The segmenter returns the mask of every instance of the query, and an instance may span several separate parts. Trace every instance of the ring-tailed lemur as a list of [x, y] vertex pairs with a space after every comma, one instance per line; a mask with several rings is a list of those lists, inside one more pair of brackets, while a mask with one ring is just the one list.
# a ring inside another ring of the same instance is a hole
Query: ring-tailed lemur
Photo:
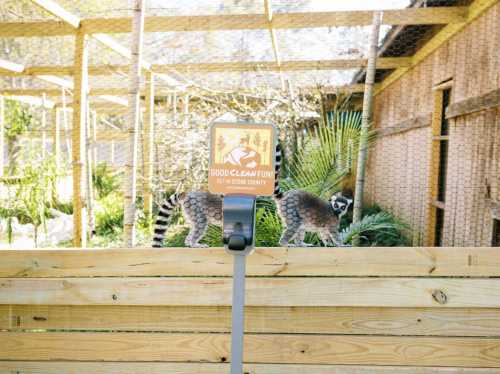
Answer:
[[[190, 226], [190, 231], [185, 241], [185, 245], [191, 247], [206, 247], [206, 245], [200, 243], [200, 242], [207, 230], [209, 224], [222, 225], [222, 196], [209, 193], [210, 192], [190, 192], [186, 194], [174, 194], [167, 198], [161, 206], [155, 224], [154, 234], [152, 247], [162, 247], [170, 218], [175, 207], [180, 203], [182, 207], [184, 215]], [[275, 187], [278, 185], [277, 178], [280, 169], [281, 159], [281, 149], [279, 145], [276, 146], [275, 167], [275, 174], [276, 178]]]
[[[340, 194], [334, 194], [329, 203], [309, 193], [299, 190], [294, 190], [283, 193], [279, 185], [279, 174], [281, 166], [281, 150], [279, 144], [276, 148], [275, 186], [274, 198], [277, 205], [279, 214], [286, 228], [280, 240], [280, 245], [289, 246], [291, 241], [295, 240], [295, 245], [308, 246], [304, 241], [306, 231], [317, 232], [324, 243], [332, 243], [338, 246], [337, 238], [340, 219], [347, 211], [352, 200], [345, 197]], [[207, 247], [199, 242], [206, 232], [209, 223], [217, 225], [222, 225], [222, 196], [212, 194], [208, 192], [190, 192], [186, 194], [174, 194], [164, 202], [160, 208], [158, 217], [155, 224], [153, 247], [162, 247], [170, 216], [174, 208], [181, 202], [185, 218], [189, 221], [191, 229], [184, 243], [189, 247]]]
[[[306, 232], [317, 232], [324, 244], [333, 244], [340, 247], [343, 244], [338, 242], [339, 227], [341, 218], [348, 210], [349, 206], [353, 200], [345, 197], [339, 192], [333, 195], [328, 203], [323, 200], [307, 192], [300, 190], [293, 190], [283, 193], [279, 185], [278, 177], [276, 178], [274, 196], [278, 211], [285, 228], [283, 233], [279, 242], [281, 246], [290, 246], [290, 242], [294, 241], [296, 246], [310, 246], [304, 242]], [[275, 174], [279, 175], [278, 167]]]

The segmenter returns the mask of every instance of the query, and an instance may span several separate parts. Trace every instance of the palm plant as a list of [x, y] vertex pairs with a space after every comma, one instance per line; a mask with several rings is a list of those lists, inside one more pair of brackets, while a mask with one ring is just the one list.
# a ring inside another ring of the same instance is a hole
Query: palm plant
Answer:
[[300, 189], [310, 192], [323, 198], [328, 198], [339, 190], [340, 183], [348, 181], [355, 164], [359, 141], [361, 126], [361, 113], [356, 111], [347, 111], [345, 112], [337, 112], [326, 117], [327, 121], [321, 121], [318, 126], [310, 130], [306, 130], [305, 143], [304, 147], [298, 150], [294, 161], [290, 167], [290, 176], [283, 184], [285, 189]]

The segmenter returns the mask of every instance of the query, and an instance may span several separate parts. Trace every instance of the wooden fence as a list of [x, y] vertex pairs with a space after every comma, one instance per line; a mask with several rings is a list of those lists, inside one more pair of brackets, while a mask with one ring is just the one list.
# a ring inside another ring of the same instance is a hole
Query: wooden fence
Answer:
[[[292, 249], [257, 249], [248, 261], [245, 374], [416, 373], [500, 373], [500, 344], [500, 250], [492, 248], [328, 248]], [[220, 249], [161, 249], [71, 250], [34, 250], [0, 251], [0, 373], [18, 374], [83, 373], [218, 374], [228, 372], [232, 257]]]

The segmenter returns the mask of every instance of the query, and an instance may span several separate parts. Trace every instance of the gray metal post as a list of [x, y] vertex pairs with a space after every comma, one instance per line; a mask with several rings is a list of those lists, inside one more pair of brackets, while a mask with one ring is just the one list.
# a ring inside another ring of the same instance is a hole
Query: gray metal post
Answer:
[[242, 374], [243, 370], [243, 350], [244, 328], [244, 316], [245, 294], [246, 254], [241, 254], [235, 253], [233, 256], [234, 260], [233, 269], [233, 285], [232, 308], [232, 325], [231, 348], [231, 374]]

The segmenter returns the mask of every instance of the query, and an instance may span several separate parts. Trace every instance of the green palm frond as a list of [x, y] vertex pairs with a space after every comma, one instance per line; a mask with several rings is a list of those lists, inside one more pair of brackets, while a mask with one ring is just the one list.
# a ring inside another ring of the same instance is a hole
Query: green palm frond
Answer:
[[407, 244], [402, 232], [409, 229], [407, 225], [399, 221], [392, 215], [386, 212], [380, 212], [378, 213], [364, 216], [360, 222], [353, 223], [340, 232], [339, 239], [342, 243], [347, 244], [352, 243], [353, 238], [358, 237], [358, 236], [371, 245], [379, 245], [384, 246], [389, 244], [396, 245], [398, 244], [403, 245]]
[[290, 169], [290, 178], [284, 183], [284, 187], [305, 190], [327, 199], [337, 190], [340, 183], [353, 169], [355, 164], [361, 131], [361, 113], [354, 111], [339, 112], [329, 115], [327, 123], [320, 123], [315, 129], [307, 131], [304, 149], [299, 150], [295, 160]]

